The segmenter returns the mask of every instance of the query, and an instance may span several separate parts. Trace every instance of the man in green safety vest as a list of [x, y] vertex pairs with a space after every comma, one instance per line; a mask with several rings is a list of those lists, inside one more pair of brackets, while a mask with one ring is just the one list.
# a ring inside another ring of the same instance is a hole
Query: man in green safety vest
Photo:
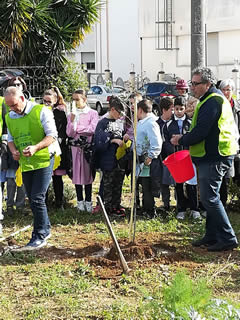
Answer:
[[21, 250], [34, 250], [42, 247], [46, 245], [46, 241], [50, 236], [50, 226], [45, 199], [46, 193], [51, 179], [55, 152], [54, 147], [54, 142], [58, 136], [52, 111], [42, 105], [38, 105], [25, 99], [24, 94], [16, 87], [8, 87], [4, 93], [5, 100], [11, 111], [6, 116], [6, 121], [8, 129], [8, 145], [14, 159], [18, 161], [22, 172], [23, 181], [33, 214], [34, 220], [34, 226], [31, 241]]
[[172, 138], [171, 142], [175, 145], [179, 144], [190, 147], [190, 153], [194, 162], [197, 164], [200, 187], [200, 199], [207, 213], [206, 222], [206, 229], [204, 237], [202, 239], [194, 241], [192, 245], [198, 247], [206, 246], [208, 251], [219, 251], [232, 250], [238, 246], [238, 242], [223, 205], [220, 199], [219, 193], [223, 177], [228, 169], [231, 167], [234, 156], [237, 152], [238, 131], [235, 124], [230, 104], [226, 98], [214, 87], [215, 78], [212, 72], [209, 68], [198, 68], [193, 71], [191, 86], [191, 90], [194, 95], [199, 101], [194, 113], [190, 132], [184, 135], [177, 135]]
[[[7, 129], [5, 121], [6, 108], [3, 102], [5, 98], [1, 97], [0, 98], [0, 172], [2, 169], [2, 155], [7, 153]], [[0, 185], [0, 236], [2, 233], [2, 226], [1, 221], [3, 220], [4, 216], [3, 217], [2, 202], [2, 189]]]

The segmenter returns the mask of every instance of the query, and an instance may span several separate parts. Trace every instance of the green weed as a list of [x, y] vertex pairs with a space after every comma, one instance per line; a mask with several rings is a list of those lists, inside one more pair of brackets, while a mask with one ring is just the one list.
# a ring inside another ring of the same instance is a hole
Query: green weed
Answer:
[[172, 313], [176, 316], [182, 317], [184, 319], [188, 319], [189, 317], [188, 313], [191, 307], [199, 313], [204, 312], [209, 304], [209, 301], [211, 297], [211, 290], [207, 286], [205, 279], [199, 279], [194, 282], [183, 272], [178, 272], [175, 276], [170, 286], [165, 288], [163, 291], [164, 306], [168, 312]]
[[32, 305], [31, 307], [30, 305], [24, 313], [24, 319], [27, 320], [39, 320], [46, 319], [45, 316], [47, 312], [47, 310], [41, 305]]
[[41, 271], [33, 274], [31, 277], [32, 287], [32, 291], [31, 289], [33, 295], [39, 297], [46, 296], [44, 297], [49, 297], [62, 294], [78, 293], [83, 292], [91, 288], [93, 284], [88, 278], [83, 276], [77, 272], [72, 272], [72, 270], [65, 266], [57, 265], [46, 268], [41, 269]]

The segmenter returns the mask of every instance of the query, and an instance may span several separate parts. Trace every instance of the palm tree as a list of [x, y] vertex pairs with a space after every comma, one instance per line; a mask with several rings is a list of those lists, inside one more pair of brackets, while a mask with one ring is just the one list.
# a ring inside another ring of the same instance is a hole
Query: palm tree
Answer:
[[86, 34], [91, 31], [91, 26], [97, 21], [99, 9], [101, 5], [100, 0], [5, 0], [1, 0], [0, 5], [0, 46], [1, 54], [5, 64], [20, 65], [47, 65], [53, 67], [57, 67], [62, 66], [64, 59], [64, 53], [73, 49], [83, 40]]

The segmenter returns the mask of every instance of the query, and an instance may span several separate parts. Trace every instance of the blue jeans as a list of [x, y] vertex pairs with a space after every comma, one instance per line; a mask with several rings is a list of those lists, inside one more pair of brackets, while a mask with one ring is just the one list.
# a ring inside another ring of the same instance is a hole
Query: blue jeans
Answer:
[[36, 170], [24, 172], [22, 173], [24, 186], [25, 186], [26, 192], [30, 202], [30, 206], [33, 213], [34, 221], [34, 226], [33, 233], [41, 239], [45, 238], [50, 232], [50, 222], [48, 216], [47, 209], [45, 201], [46, 193], [50, 183], [53, 169], [54, 157], [50, 160], [50, 164], [48, 167]]
[[220, 189], [223, 177], [231, 166], [233, 160], [229, 159], [224, 159], [220, 161], [208, 162], [200, 162], [198, 165], [199, 172], [200, 194], [200, 198], [202, 203], [204, 207], [207, 212], [206, 225], [206, 232], [205, 237], [209, 240], [215, 240], [218, 242], [224, 243], [237, 242], [235, 234], [223, 205], [220, 199]]

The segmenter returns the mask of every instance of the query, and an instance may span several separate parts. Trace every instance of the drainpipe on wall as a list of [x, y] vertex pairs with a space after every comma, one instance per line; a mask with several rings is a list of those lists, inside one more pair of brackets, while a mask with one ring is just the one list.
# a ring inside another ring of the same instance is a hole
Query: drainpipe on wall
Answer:
[[237, 63], [234, 67], [234, 69], [232, 71], [232, 77], [235, 84], [235, 90], [234, 94], [235, 94], [238, 101], [239, 97], [240, 85], [239, 73], [239, 69]]
[[140, 67], [141, 81], [143, 78], [143, 47], [142, 47], [143, 45], [142, 40], [143, 40], [141, 36], [140, 38]]

